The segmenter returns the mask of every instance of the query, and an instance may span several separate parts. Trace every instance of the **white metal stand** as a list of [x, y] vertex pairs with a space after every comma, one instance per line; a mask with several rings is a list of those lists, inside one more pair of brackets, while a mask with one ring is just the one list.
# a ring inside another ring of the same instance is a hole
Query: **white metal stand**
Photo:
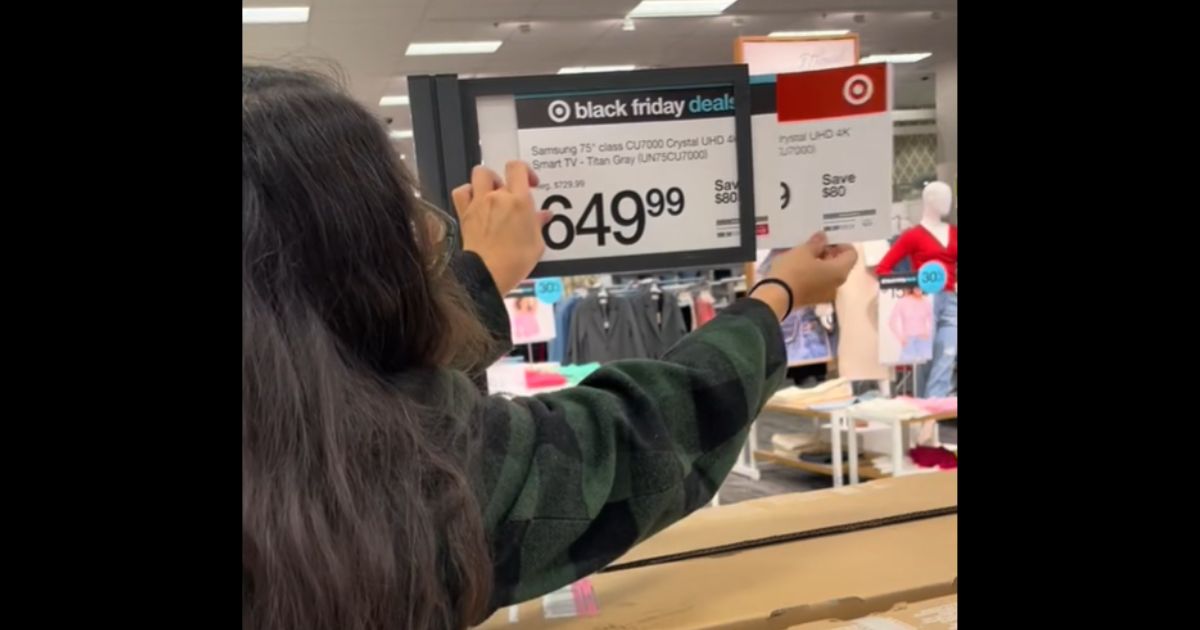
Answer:
[[853, 419], [849, 417], [848, 411], [844, 410], [839, 412], [840, 420], [847, 428], [847, 434], [849, 442], [848, 447], [849, 454], [848, 458], [849, 472], [849, 481], [850, 485], [857, 485], [859, 481], [858, 432], [856, 423]]
[[[848, 476], [850, 485], [857, 485], [860, 481], [858, 438], [858, 431], [855, 420], [849, 414], [849, 408], [843, 408], [831, 412], [830, 431], [831, 431], [832, 473], [834, 487], [841, 487], [844, 483], [844, 474]], [[843, 472], [842, 457], [842, 434], [844, 430], [846, 434], [847, 465], [848, 471]]]
[[748, 437], [737, 462], [732, 469], [732, 473], [741, 475], [757, 481], [761, 479], [761, 473], [756, 464], [754, 456], [754, 451], [757, 447], [757, 419], [750, 424]]
[[[841, 442], [842, 438], [843, 422], [846, 413], [840, 409], [831, 413], [830, 429], [831, 441], [832, 472], [834, 488], [843, 486], [842, 446]], [[853, 435], [850, 439], [853, 441]]]

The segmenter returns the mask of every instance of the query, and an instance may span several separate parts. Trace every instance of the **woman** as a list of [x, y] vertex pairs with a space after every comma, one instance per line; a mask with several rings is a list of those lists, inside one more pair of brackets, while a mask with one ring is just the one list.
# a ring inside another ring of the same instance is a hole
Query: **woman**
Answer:
[[530, 188], [537, 180], [523, 163], [509, 163], [504, 180], [481, 166], [453, 196], [461, 227], [461, 253], [433, 211], [420, 206], [380, 124], [363, 108], [320, 78], [274, 68], [243, 68], [243, 627], [257, 630], [459, 628], [482, 621], [496, 607], [543, 594], [603, 567], [639, 541], [707, 503], [731, 468], [752, 420], [779, 382], [786, 362], [778, 322], [787, 312], [791, 293], [797, 305], [828, 301], [853, 264], [853, 253], [825, 248], [819, 238], [777, 259], [771, 280], [675, 346], [661, 361], [614, 362], [570, 390], [517, 401], [483, 395], [470, 379], [508, 349], [508, 323], [501, 296], [525, 278], [542, 254], [544, 215], [534, 209]]

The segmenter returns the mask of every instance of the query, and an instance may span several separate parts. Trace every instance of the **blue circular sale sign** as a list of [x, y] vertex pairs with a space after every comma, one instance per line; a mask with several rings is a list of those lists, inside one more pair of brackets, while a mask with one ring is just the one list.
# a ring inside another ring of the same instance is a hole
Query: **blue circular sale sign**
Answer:
[[564, 286], [561, 278], [543, 278], [535, 280], [535, 293], [540, 302], [549, 304], [553, 304], [561, 298], [564, 292]]
[[922, 265], [918, 272], [918, 282], [920, 290], [925, 294], [930, 295], [936, 294], [944, 290], [947, 280], [946, 268], [943, 264], [937, 261], [929, 261]]

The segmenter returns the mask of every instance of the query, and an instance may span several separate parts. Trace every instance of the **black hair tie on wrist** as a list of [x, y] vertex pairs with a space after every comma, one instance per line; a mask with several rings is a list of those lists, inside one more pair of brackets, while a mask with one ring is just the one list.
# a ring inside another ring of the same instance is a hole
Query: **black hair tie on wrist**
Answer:
[[774, 284], [780, 286], [786, 291], [788, 299], [787, 309], [784, 316], [785, 318], [791, 314], [794, 304], [794, 298], [792, 290], [786, 283], [779, 279], [775, 278], [766, 278], [759, 281], [751, 288], [750, 295], [761, 286], [768, 284]]

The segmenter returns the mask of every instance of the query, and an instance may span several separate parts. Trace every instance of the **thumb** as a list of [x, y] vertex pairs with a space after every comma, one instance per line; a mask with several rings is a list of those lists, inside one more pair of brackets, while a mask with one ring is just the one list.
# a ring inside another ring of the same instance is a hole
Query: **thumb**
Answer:
[[804, 245], [814, 257], [820, 257], [828, 243], [828, 239], [826, 235], [823, 231], [818, 231], [810, 237]]
[[843, 277], [848, 275], [855, 265], [858, 259], [857, 252], [852, 246], [837, 246], [828, 251], [826, 258], [840, 273]]
[[543, 211], [538, 211], [539, 227], [543, 227], [548, 224], [554, 215], [552, 211], [545, 210]]

